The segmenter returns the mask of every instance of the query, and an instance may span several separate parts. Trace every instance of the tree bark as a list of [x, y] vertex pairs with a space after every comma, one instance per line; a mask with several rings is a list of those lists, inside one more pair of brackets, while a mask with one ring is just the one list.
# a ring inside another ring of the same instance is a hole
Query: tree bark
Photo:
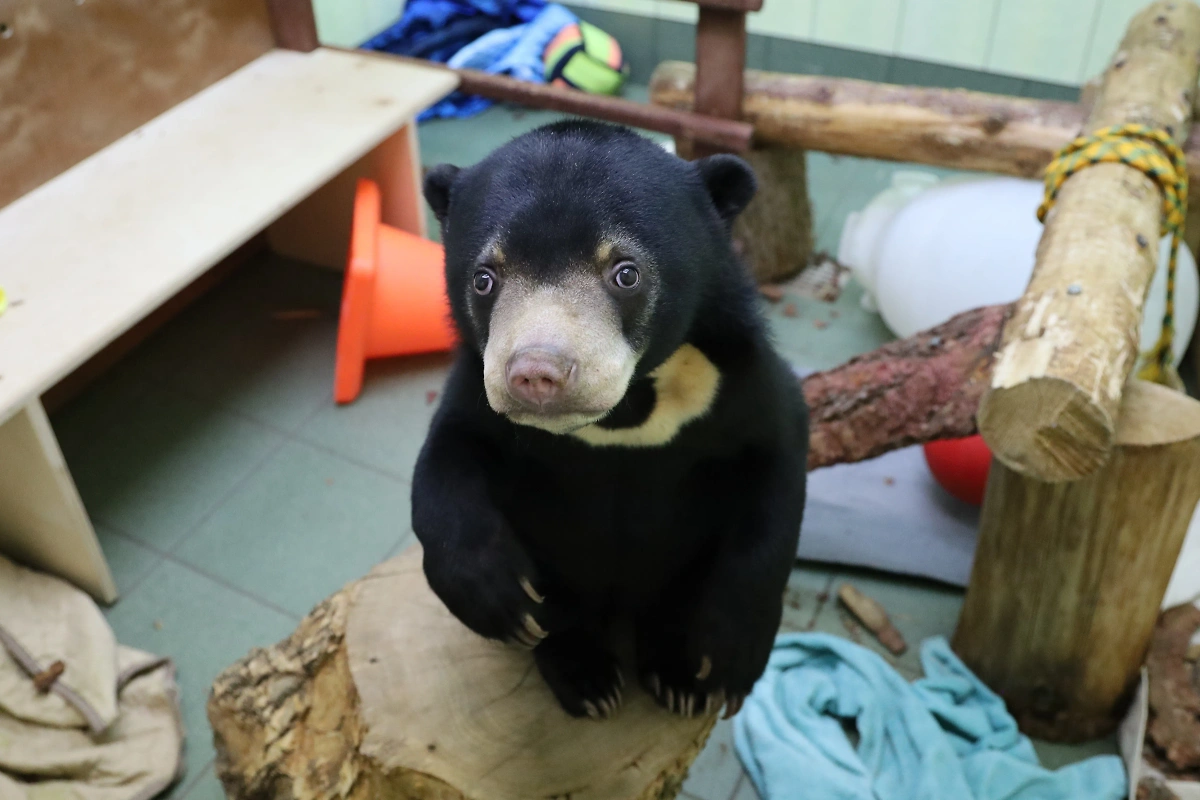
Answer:
[[802, 383], [811, 418], [809, 469], [869, 459], [898, 448], [939, 439], [963, 437], [976, 433], [975, 414], [979, 400], [989, 384], [994, 355], [999, 345], [1001, 328], [1012, 308], [1006, 304], [968, 311], [935, 328], [885, 345], [831, 370], [808, 376]]
[[1113, 456], [1106, 466], [1084, 480], [1053, 484], [1031, 479], [996, 462], [991, 467], [974, 566], [952, 646], [985, 683], [1002, 696], [1024, 732], [1051, 740], [1076, 742], [1098, 738], [1116, 729], [1134, 689], [1158, 619], [1159, 607], [1200, 495], [1200, 402], [1169, 388], [1134, 380], [1125, 388]]
[[717, 716], [683, 719], [661, 710], [631, 682], [625, 689], [625, 704], [614, 718], [602, 722], [572, 719], [561, 710], [533, 666], [531, 654], [478, 638], [453, 618], [428, 587], [421, 568], [421, 548], [413, 547], [319, 605], [288, 639], [271, 648], [254, 651], [216, 678], [207, 707], [217, 751], [216, 770], [231, 800], [521, 800], [570, 797], [574, 800], [666, 800], [677, 795], [689, 766], [705, 743]]
[[[1145, 296], [1156, 268], [1163, 198], [1157, 184], [1135, 167], [1107, 162], [1083, 169], [1065, 182], [1046, 221], [1031, 282], [1007, 325], [989, 391], [983, 396], [978, 415], [980, 430], [998, 460], [1008, 467], [1044, 481], [1069, 481], [1095, 473], [1109, 458], [1113, 445], [1122, 390], [1138, 359], [1138, 336]], [[1166, 1], [1152, 4], [1134, 18], [1098, 93], [1086, 129], [1092, 130], [1129, 122], [1164, 128], [1183, 140], [1191, 127], [1193, 93], [1200, 73], [1200, 6]]]

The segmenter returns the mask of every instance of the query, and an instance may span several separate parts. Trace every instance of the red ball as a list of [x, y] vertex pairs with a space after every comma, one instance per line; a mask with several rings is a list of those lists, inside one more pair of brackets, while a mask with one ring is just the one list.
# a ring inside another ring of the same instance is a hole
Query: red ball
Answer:
[[930, 442], [924, 445], [925, 459], [934, 477], [945, 490], [958, 499], [977, 506], [982, 505], [992, 458], [990, 450], [979, 435], [965, 438]]

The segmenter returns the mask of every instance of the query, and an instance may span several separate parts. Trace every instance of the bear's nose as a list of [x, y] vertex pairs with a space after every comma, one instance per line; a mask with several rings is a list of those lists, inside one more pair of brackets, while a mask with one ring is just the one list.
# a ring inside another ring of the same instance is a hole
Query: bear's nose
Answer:
[[576, 362], [557, 350], [542, 348], [528, 348], [516, 352], [509, 360], [506, 370], [509, 392], [517, 400], [528, 407], [541, 411], [549, 411], [566, 393], [567, 388], [574, 381], [577, 370]]

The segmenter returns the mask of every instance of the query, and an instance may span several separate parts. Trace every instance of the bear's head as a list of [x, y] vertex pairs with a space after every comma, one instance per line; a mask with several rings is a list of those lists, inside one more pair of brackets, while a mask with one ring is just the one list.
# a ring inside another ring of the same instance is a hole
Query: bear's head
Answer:
[[514, 422], [558, 433], [575, 431], [604, 418], [622, 400], [633, 379], [647, 375], [683, 345], [695, 321], [725, 282], [745, 283], [731, 250], [731, 223], [753, 197], [756, 187], [752, 170], [739, 158], [722, 154], [688, 163], [628, 129], [595, 122], [571, 121], [548, 125], [514, 139], [471, 168], [440, 165], [427, 174], [423, 191], [442, 227], [450, 308], [464, 345], [480, 355], [487, 398], [493, 410]]

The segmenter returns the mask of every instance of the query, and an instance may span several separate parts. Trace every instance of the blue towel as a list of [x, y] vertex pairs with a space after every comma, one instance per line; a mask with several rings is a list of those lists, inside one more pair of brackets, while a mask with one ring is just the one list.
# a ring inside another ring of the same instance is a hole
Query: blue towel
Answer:
[[[552, 38], [564, 27], [576, 22], [577, 18], [564, 6], [539, 0], [410, 0], [400, 22], [363, 45], [365, 49], [380, 50], [443, 62], [454, 68], [467, 68], [506, 75], [529, 82], [544, 83], [543, 53]], [[421, 113], [417, 121], [449, 117], [465, 118], [480, 113], [494, 103], [489, 99], [455, 92]]]
[[[911, 685], [873, 651], [834, 636], [816, 633], [780, 635], [765, 673], [734, 722], [735, 747], [763, 800], [791, 800], [802, 797], [836, 800], [1122, 800], [1128, 791], [1124, 763], [1116, 756], [1100, 756], [1054, 771], [1041, 768], [1030, 740], [1019, 733], [1002, 700], [979, 681], [952, 652], [941, 636], [924, 641], [920, 653], [925, 676]], [[849, 743], [841, 720], [854, 720], [861, 739], [856, 749]]]

